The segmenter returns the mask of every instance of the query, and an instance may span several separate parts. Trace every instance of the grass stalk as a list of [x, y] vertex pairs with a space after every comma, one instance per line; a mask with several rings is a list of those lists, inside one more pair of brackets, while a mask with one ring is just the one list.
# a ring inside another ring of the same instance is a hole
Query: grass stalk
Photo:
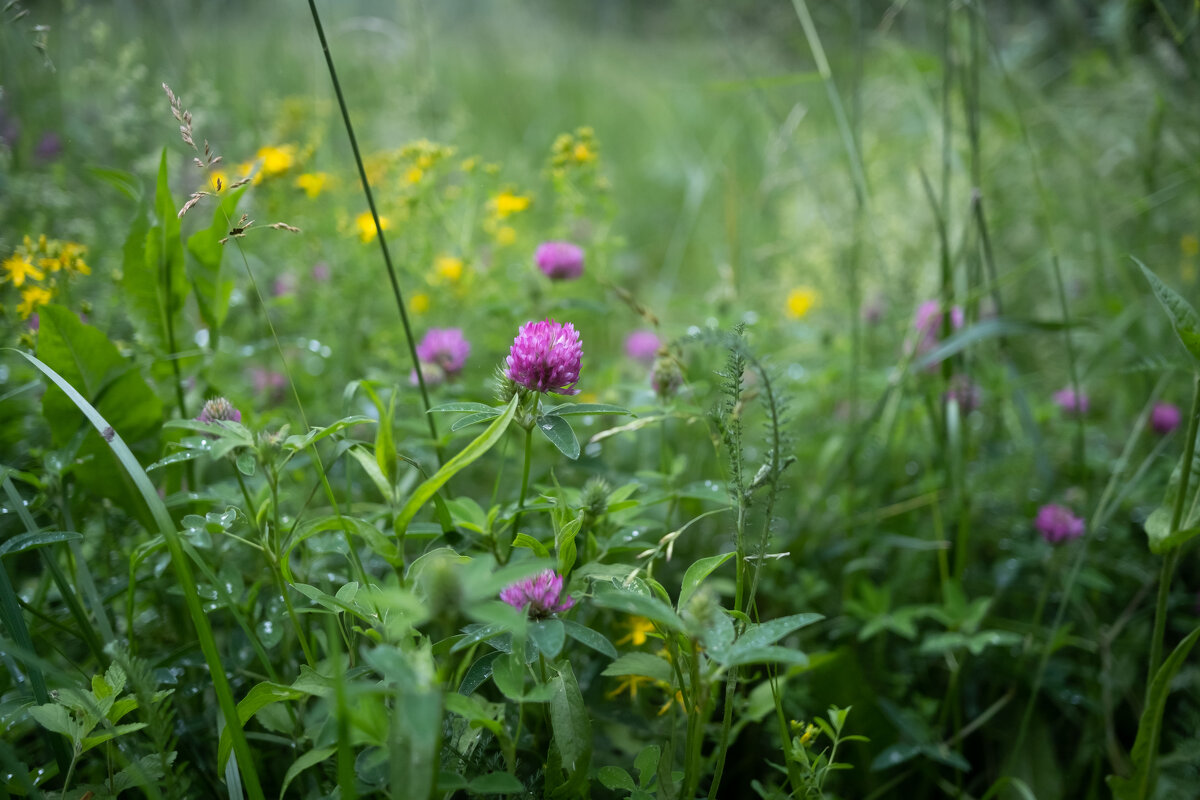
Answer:
[[[424, 408], [427, 413], [431, 407], [427, 388], [406, 308], [375, 201], [344, 96], [315, 0], [309, 0], [309, 6], [353, 154], [363, 190], [377, 232], [377, 236], [393, 293], [401, 319]], [[433, 416], [425, 413], [439, 465], [443, 459], [443, 453]]]

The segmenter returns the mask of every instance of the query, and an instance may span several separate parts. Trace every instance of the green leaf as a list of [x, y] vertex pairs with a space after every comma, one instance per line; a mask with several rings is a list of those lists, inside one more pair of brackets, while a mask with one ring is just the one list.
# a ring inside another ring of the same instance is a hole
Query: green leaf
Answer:
[[495, 407], [476, 402], [452, 402], [450, 403], [440, 404], [429, 409], [427, 413], [463, 412], [486, 413], [497, 415], [501, 414], [505, 410], [503, 406], [499, 407]]
[[[289, 686], [266, 681], [258, 684], [237, 704], [238, 726], [243, 728], [250, 718], [266, 707], [276, 703], [306, 698], [308, 693]], [[218, 751], [218, 763], [219, 771], [224, 772], [226, 763], [231, 751], [231, 739], [228, 723], [220, 736]]]
[[1170, 320], [1176, 334], [1185, 348], [1194, 359], [1200, 362], [1200, 317], [1192, 306], [1181, 296], [1162, 281], [1137, 258], [1133, 258], [1150, 284], [1154, 293]]
[[141, 184], [137, 176], [129, 172], [113, 168], [97, 166], [90, 166], [85, 168], [87, 173], [120, 192], [130, 199], [136, 202], [140, 201], [142, 192]]
[[81, 540], [83, 536], [77, 532], [65, 531], [40, 531], [42, 532], [20, 534], [9, 539], [0, 546], [0, 557], [20, 553], [51, 544]]
[[280, 793], [280, 800], [286, 796], [286, 791], [291, 782], [303, 771], [326, 760], [338, 750], [334, 746], [310, 750], [299, 757], [289, 768], [285, 774]]
[[565, 640], [565, 629], [562, 621], [555, 619], [538, 620], [529, 626], [529, 635], [531, 640], [548, 659], [555, 659], [561, 651]]
[[396, 534], [402, 541], [409, 524], [423, 505], [453, 476], [479, 458], [499, 441], [513, 419], [517, 408], [518, 397], [514, 395], [502, 414], [478, 437], [457, 454], [446, 462], [435, 474], [418, 486], [396, 517], [395, 526]]
[[187, 274], [193, 288], [201, 317], [209, 329], [211, 347], [216, 348], [220, 332], [227, 315], [234, 282], [222, 276], [221, 266], [225, 248], [219, 241], [227, 237], [237, 205], [248, 186], [244, 186], [226, 194], [217, 205], [210, 226], [195, 233], [187, 239], [187, 250], [193, 257], [188, 266]]
[[256, 461], [254, 453], [249, 451], [244, 451], [237, 455], [236, 466], [239, 472], [249, 477], [253, 477], [256, 470]]
[[592, 403], [565, 403], [543, 410], [546, 416], [602, 415], [622, 415], [637, 416], [629, 410], [615, 405]]
[[567, 522], [556, 531], [555, 537], [558, 571], [564, 575], [569, 575], [577, 559], [577, 548], [575, 540], [583, 524], [583, 519], [582, 515]]
[[519, 779], [506, 772], [492, 772], [476, 778], [470, 781], [467, 788], [470, 793], [479, 794], [511, 794], [524, 792], [525, 788]]
[[580, 444], [569, 422], [560, 416], [550, 416], [542, 415], [537, 418], [536, 427], [554, 446], [570, 459], [575, 460], [580, 456]]
[[676, 608], [682, 610], [701, 582], [717, 568], [734, 556], [734, 551], [723, 554], [699, 559], [687, 568], [684, 576]]
[[371, 524], [358, 518], [344, 515], [323, 517], [303, 523], [287, 541], [281, 562], [286, 577], [291, 581], [291, 575], [288, 560], [293, 550], [304, 541], [315, 535], [329, 531], [344, 531], [363, 540], [372, 550], [391, 564], [397, 564], [400, 558], [398, 550], [393, 540]]
[[636, 786], [632, 778], [627, 771], [622, 768], [614, 766], [606, 766], [600, 768], [597, 772], [597, 777], [604, 786], [609, 789], [630, 791], [634, 790]]
[[672, 683], [673, 677], [670, 664], [665, 660], [649, 653], [637, 652], [631, 652], [622, 656], [610, 664], [601, 674], [609, 677], [628, 675], [636, 675], [648, 677], [668, 684]]
[[550, 718], [554, 741], [562, 757], [563, 765], [569, 773], [586, 772], [589, 766], [592, 748], [590, 723], [584, 701], [569, 661], [564, 660], [555, 668], [559, 671], [550, 681], [554, 691], [550, 701]]
[[455, 432], [459, 430], [479, 423], [494, 418], [500, 414], [493, 410], [488, 412], [483, 412], [471, 414], [460, 418], [453, 423], [450, 428], [451, 432]]
[[[168, 349], [168, 319], [177, 315], [183, 307], [188, 288], [184, 268], [184, 253], [177, 210], [169, 191], [166, 148], [161, 157], [153, 209], [159, 223], [148, 228], [143, 214], [139, 214], [132, 226], [126, 244], [122, 280], [124, 305], [134, 322], [141, 337], [163, 353]], [[131, 241], [140, 231], [141, 242]]]
[[1161, 727], [1167, 697], [1170, 691], [1172, 681], [1200, 636], [1200, 626], [1191, 632], [1175, 649], [1159, 668], [1154, 677], [1147, 696], [1147, 703], [1140, 718], [1131, 758], [1133, 765], [1133, 774], [1127, 778], [1111, 775], [1106, 778], [1116, 800], [1148, 800], [1153, 797], [1158, 772], [1154, 765], [1160, 745]]
[[615, 659], [618, 657], [618, 652], [609, 639], [600, 633], [571, 620], [563, 620], [564, 630], [567, 635], [594, 650]]
[[502, 655], [498, 650], [482, 656], [473, 663], [465, 675], [458, 689], [458, 693], [469, 696], [492, 675], [493, 667], [493, 662]]
[[29, 713], [39, 725], [53, 732], [61, 734], [77, 742], [82, 739], [83, 733], [80, 726], [65, 707], [55, 704], [32, 706], [28, 709]]
[[375, 422], [377, 421], [367, 416], [356, 415], [344, 418], [335, 422], [328, 426], [312, 428], [306, 435], [290, 435], [283, 444], [286, 448], [296, 451], [301, 451], [318, 441], [348, 427]]
[[671, 629], [682, 632], [685, 628], [682, 620], [671, 607], [657, 598], [638, 594], [629, 591], [612, 590], [598, 593], [593, 599], [594, 605], [644, 617]]
[[536, 555], [541, 558], [550, 558], [550, 553], [546, 546], [540, 541], [525, 533], [519, 533], [513, 538], [512, 547], [523, 547], [531, 550]]
[[659, 745], [648, 745], [640, 751], [635, 759], [635, 768], [638, 772], [640, 785], [643, 789], [647, 788], [655, 775], [660, 761], [661, 751]]
[[775, 619], [765, 622], [748, 626], [737, 641], [736, 646], [748, 648], [775, 644], [780, 639], [794, 631], [824, 619], [824, 615], [813, 613], [803, 613]]

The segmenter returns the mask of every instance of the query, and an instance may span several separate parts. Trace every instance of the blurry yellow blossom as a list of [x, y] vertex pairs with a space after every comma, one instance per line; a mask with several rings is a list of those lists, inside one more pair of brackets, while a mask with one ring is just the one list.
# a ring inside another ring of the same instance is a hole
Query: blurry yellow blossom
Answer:
[[596, 154], [586, 143], [577, 143], [572, 150], [572, 156], [577, 163], [587, 163], [596, 159]]
[[479, 160], [475, 157], [471, 157], [466, 159], [465, 159], [460, 163], [459, 168], [464, 172], [469, 173], [475, 170]]
[[793, 734], [799, 734], [799, 745], [807, 747], [816, 739], [820, 731], [816, 725], [810, 723], [806, 725], [802, 722], [791, 719], [790, 726]]
[[434, 163], [434, 160], [432, 155], [428, 153], [423, 153], [416, 158], [416, 167], [421, 170], [426, 170], [432, 167]]
[[416, 184], [420, 182], [424, 176], [424, 170], [417, 166], [413, 166], [406, 172], [405, 177], [406, 182], [410, 184]]
[[1200, 240], [1195, 235], [1189, 234], [1183, 236], [1180, 241], [1180, 245], [1182, 253], [1189, 258], [1197, 256], [1200, 252]]
[[221, 192], [228, 188], [229, 184], [229, 180], [227, 174], [222, 170], [211, 170], [208, 175], [209, 181], [209, 190], [215, 192]]
[[293, 168], [296, 158], [296, 146], [290, 144], [281, 146], [267, 146], [259, 149], [256, 157], [262, 161], [262, 172], [267, 177], [274, 177], [282, 174]]
[[658, 714], [660, 716], [665, 715], [670, 709], [673, 703], [677, 702], [682, 710], [686, 711], [686, 706], [681, 689], [672, 696], [669, 696], [665, 704], [659, 709]]
[[417, 293], [412, 296], [410, 306], [414, 314], [424, 314], [430, 307], [430, 298], [428, 294], [424, 293]]
[[52, 298], [51, 292], [39, 286], [30, 286], [23, 290], [21, 294], [22, 300], [16, 309], [22, 318], [28, 318], [37, 308], [50, 302]]
[[436, 278], [454, 283], [459, 281], [462, 277], [465, 265], [462, 259], [453, 256], [441, 255], [434, 260], [434, 271]]
[[1195, 283], [1197, 276], [1197, 268], [1194, 262], [1190, 261], [1186, 261], [1181, 266], [1181, 278], [1187, 283]]
[[818, 300], [818, 293], [810, 287], [798, 287], [789, 293], [786, 300], [787, 315], [793, 319], [801, 319], [809, 313]]
[[10, 280], [16, 286], [22, 286], [27, 279], [40, 280], [44, 278], [44, 273], [39, 269], [24, 255], [14, 254], [3, 262], [3, 269], [7, 275], [6, 280]]
[[635, 646], [640, 646], [646, 643], [648, 634], [655, 631], [654, 623], [648, 619], [640, 616], [632, 616], [629, 621], [628, 627], [629, 633], [614, 644], [620, 645], [627, 643], [631, 643]]
[[517, 232], [512, 226], [501, 226], [496, 230], [495, 237], [496, 243], [500, 246], [504, 247], [512, 245], [517, 240]]
[[239, 178], [250, 178], [251, 184], [257, 186], [262, 182], [264, 175], [264, 171], [259, 167], [255, 161], [241, 163], [238, 167], [238, 172]]
[[645, 676], [637, 675], [625, 675], [620, 677], [617, 687], [610, 692], [606, 693], [606, 697], [613, 698], [625, 691], [629, 692], [631, 700], [636, 700], [637, 693], [639, 685], [653, 683], [653, 679]]
[[87, 251], [87, 247], [78, 243], [69, 241], [61, 243], [57, 258], [60, 267], [83, 275], [91, 275], [91, 270], [82, 257]]
[[527, 209], [531, 203], [531, 197], [517, 195], [511, 189], [506, 189], [492, 198], [491, 204], [495, 215], [498, 219], [504, 219], [513, 214], [521, 212]]
[[580, 402], [587, 403], [597, 403], [600, 397], [594, 392], [583, 392], [578, 397]]
[[[368, 243], [375, 239], [378, 234], [379, 230], [376, 226], [370, 210], [360, 214], [356, 219], [355, 224], [360, 238], [363, 243]], [[383, 230], [389, 230], [391, 226], [390, 221], [386, 216], [380, 215], [379, 220], [379, 227]]]
[[328, 185], [330, 176], [327, 173], [321, 172], [315, 173], [304, 173], [298, 176], [296, 180], [296, 186], [304, 191], [309, 198], [316, 198]]

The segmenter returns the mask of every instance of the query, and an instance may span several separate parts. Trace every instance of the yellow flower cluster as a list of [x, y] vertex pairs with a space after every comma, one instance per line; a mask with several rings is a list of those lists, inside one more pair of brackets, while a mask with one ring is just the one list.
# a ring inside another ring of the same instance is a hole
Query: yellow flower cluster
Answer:
[[790, 291], [786, 299], [786, 312], [788, 317], [792, 319], [803, 319], [812, 310], [819, 300], [819, 295], [812, 287], [800, 286]]
[[[257, 151], [255, 159], [239, 164], [238, 171], [240, 177], [252, 176], [251, 183], [258, 186], [264, 179], [272, 179], [285, 175], [297, 165], [299, 158], [298, 146], [293, 143], [276, 146], [264, 146]], [[215, 191], [216, 177], [222, 177], [222, 188], [228, 185], [222, 173], [216, 171], [209, 176]]]
[[379, 227], [377, 228], [370, 210], [363, 212], [356, 217], [355, 224], [360, 240], [364, 243], [368, 243], [374, 240], [377, 236], [380, 229], [385, 231], [391, 229], [391, 223], [389, 217], [382, 215], [379, 216]]
[[17, 306], [17, 313], [23, 318], [28, 318], [37, 308], [50, 302], [63, 284], [76, 275], [90, 275], [92, 271], [84, 259], [87, 251], [85, 246], [76, 242], [51, 239], [42, 234], [36, 241], [25, 235], [22, 245], [0, 265], [0, 283], [10, 283], [20, 291], [20, 301]]
[[490, 235], [498, 247], [509, 247], [517, 241], [517, 230], [510, 224], [511, 218], [529, 209], [533, 201], [531, 196], [518, 193], [510, 187], [506, 187], [487, 200], [483, 230]]
[[564, 133], [556, 137], [551, 149], [550, 166], [557, 177], [568, 168], [595, 165], [599, 156], [599, 146], [592, 127], [580, 127], [573, 133]]

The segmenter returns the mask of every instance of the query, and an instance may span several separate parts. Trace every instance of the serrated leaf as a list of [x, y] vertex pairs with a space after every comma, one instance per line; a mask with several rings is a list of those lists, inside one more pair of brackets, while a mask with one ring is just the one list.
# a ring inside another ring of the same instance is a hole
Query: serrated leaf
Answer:
[[540, 415], [536, 421], [536, 428], [561, 452], [572, 460], [578, 459], [581, 451], [579, 442], [569, 422], [561, 416], [552, 416]]
[[61, 734], [75, 741], [81, 740], [82, 731], [79, 725], [72, 717], [66, 708], [60, 705], [52, 704], [32, 706], [28, 709], [30, 716], [43, 727], [53, 732]]

